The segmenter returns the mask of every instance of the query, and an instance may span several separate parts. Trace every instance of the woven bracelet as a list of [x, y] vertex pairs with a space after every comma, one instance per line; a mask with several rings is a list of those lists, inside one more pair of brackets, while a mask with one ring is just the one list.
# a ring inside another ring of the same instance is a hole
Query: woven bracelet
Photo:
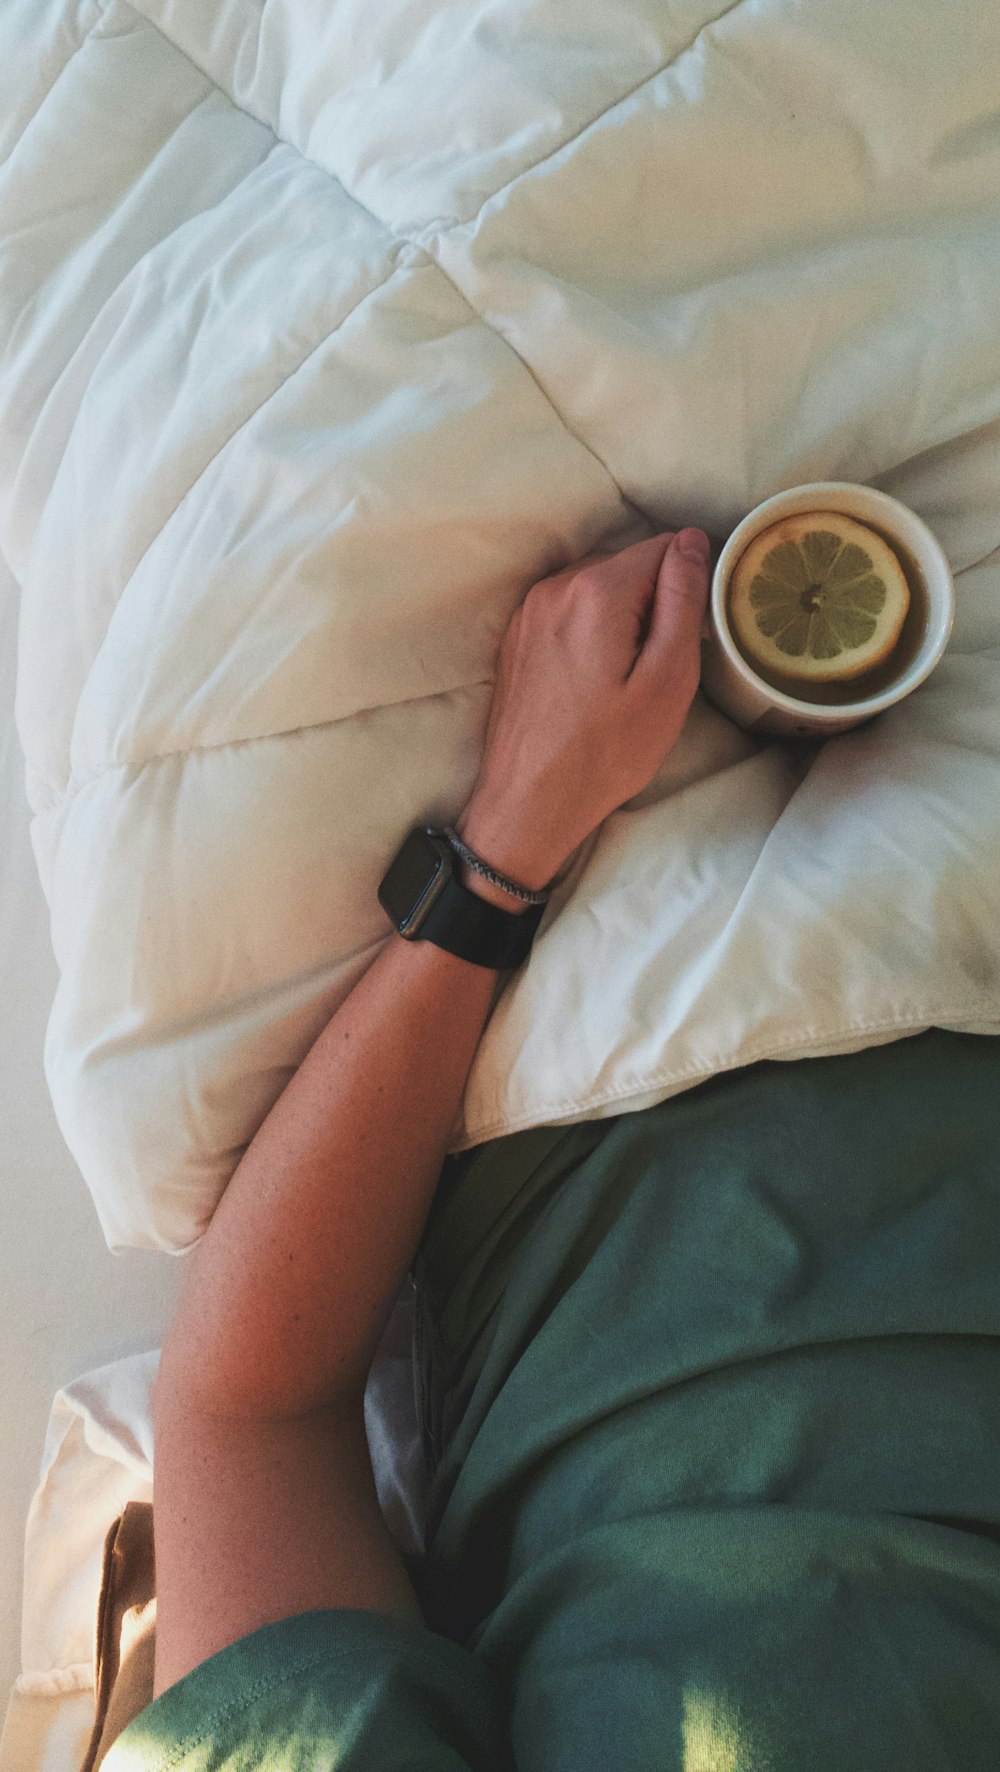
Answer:
[[528, 889], [510, 880], [489, 866], [461, 841], [452, 827], [444, 827], [443, 833], [453, 848], [467, 864], [493, 883], [520, 900], [534, 904], [541, 904], [547, 902], [551, 889], [539, 892]]

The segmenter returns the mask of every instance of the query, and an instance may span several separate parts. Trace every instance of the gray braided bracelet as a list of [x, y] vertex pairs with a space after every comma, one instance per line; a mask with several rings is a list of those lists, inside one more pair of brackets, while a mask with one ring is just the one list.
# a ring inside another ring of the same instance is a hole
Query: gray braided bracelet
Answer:
[[442, 828], [444, 835], [453, 849], [473, 868], [493, 883], [522, 901], [534, 904], [541, 904], [547, 902], [551, 889], [539, 892], [528, 889], [513, 882], [486, 864], [467, 847], [457, 835], [453, 828], [447, 826]]

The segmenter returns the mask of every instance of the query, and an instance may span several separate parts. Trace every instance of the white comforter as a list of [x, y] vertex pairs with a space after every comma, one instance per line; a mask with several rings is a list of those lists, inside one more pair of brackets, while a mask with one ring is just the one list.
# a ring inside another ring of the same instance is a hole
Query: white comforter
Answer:
[[528, 966], [506, 983], [471, 1073], [452, 1149], [508, 1129], [642, 1108], [727, 1066], [872, 1044], [927, 1027], [1000, 1030], [1000, 704], [1000, 13], [976, 0], [935, 7], [905, 0], [465, 0], [3, 0], [0, 30], [0, 545], [22, 589], [18, 705], [37, 858], [61, 974], [45, 1051], [51, 1096], [111, 1243], [185, 1247], [201, 1232], [244, 1147], [328, 1017], [388, 937], [375, 886], [411, 823], [455, 815], [474, 783], [500, 634], [532, 582], [576, 558], [690, 521], [721, 537], [762, 496], [808, 478], [872, 481], [911, 504], [941, 537], [958, 575], [958, 616], [950, 653], [925, 688], [869, 728], [804, 756], [747, 738], [700, 701], [657, 782], [585, 847], [552, 903]]

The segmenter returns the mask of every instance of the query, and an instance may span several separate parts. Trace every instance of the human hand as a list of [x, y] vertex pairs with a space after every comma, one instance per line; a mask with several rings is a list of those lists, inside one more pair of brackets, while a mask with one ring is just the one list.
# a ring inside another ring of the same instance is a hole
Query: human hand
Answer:
[[454, 826], [460, 836], [489, 864], [534, 891], [547, 885], [573, 851], [607, 816], [648, 784], [679, 736], [699, 681], [701, 632], [707, 602], [709, 545], [702, 531], [688, 528], [678, 534], [664, 533], [609, 556], [591, 558], [537, 582], [515, 612], [502, 642], [480, 773], [467, 806]]

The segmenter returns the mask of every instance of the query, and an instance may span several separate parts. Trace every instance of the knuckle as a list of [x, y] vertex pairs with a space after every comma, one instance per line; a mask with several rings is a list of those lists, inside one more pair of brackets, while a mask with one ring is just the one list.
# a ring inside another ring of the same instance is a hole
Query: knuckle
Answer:
[[707, 568], [694, 561], [685, 560], [681, 555], [672, 554], [665, 572], [665, 582], [670, 593], [683, 601], [688, 601], [701, 605], [705, 600], [708, 584]]
[[598, 567], [588, 565], [580, 569], [572, 583], [572, 590], [574, 595], [580, 598], [593, 600], [604, 593], [606, 575], [602, 574]]

